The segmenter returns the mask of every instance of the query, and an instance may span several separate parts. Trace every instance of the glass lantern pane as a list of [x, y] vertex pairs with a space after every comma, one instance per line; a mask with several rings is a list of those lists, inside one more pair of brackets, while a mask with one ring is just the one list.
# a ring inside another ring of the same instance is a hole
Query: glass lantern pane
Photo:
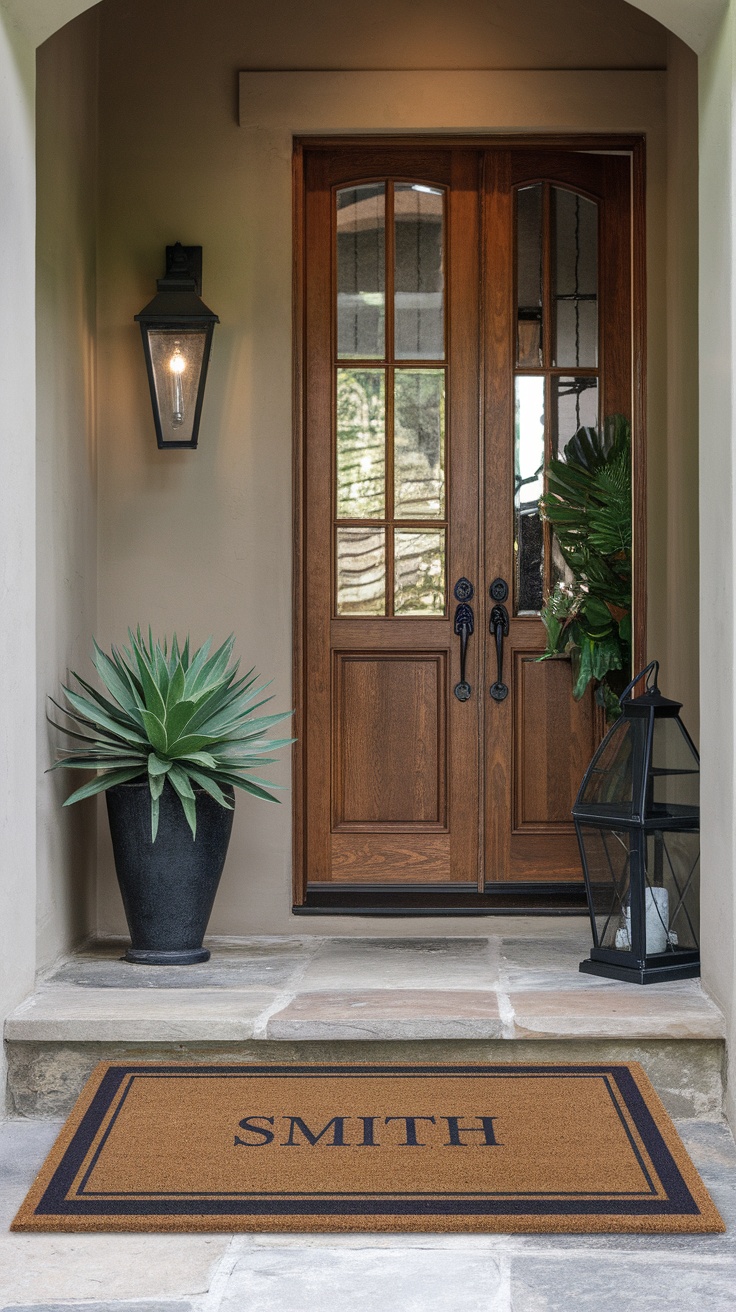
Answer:
[[686, 737], [679, 719], [669, 718], [655, 719], [654, 724], [650, 773], [651, 783], [649, 797], [655, 812], [681, 819], [692, 818], [698, 816], [699, 800], [699, 762], [692, 746]]
[[395, 231], [395, 359], [440, 360], [444, 358], [444, 194], [442, 190], [421, 184], [396, 184], [394, 189]]
[[589, 808], [591, 812], [603, 816], [607, 814], [631, 816], [635, 790], [640, 798], [639, 774], [643, 762], [647, 720], [643, 718], [631, 719], [622, 717], [614, 724], [598, 750], [577, 800], [576, 807]]
[[631, 837], [627, 831], [592, 827], [584, 824], [580, 828], [585, 860], [589, 894], [595, 922], [599, 947], [611, 950], [631, 951], [631, 929], [629, 899], [631, 856]]
[[695, 832], [678, 832], [656, 831], [647, 835], [647, 860], [645, 902], [647, 925], [647, 953], [655, 953], [697, 950], [699, 941], [699, 834]]
[[357, 519], [382, 518], [385, 505], [385, 373], [383, 369], [362, 370], [345, 368], [337, 370], [337, 489], [336, 506], [338, 519]]
[[397, 370], [394, 376], [394, 451], [395, 515], [397, 519], [443, 518], [444, 514], [445, 380], [444, 370]]
[[539, 368], [543, 363], [542, 344], [543, 298], [542, 183], [518, 189], [516, 206], [517, 240], [517, 364], [523, 368]]
[[208, 330], [204, 328], [195, 330], [159, 328], [149, 328], [147, 331], [157, 403], [160, 419], [162, 441], [179, 443], [192, 441], [198, 394]]
[[554, 365], [566, 367], [573, 366], [596, 367], [598, 354], [598, 318], [597, 295], [598, 273], [598, 207], [596, 203], [564, 188], [552, 187], [552, 202], [554, 229], [553, 270], [553, 293], [555, 308], [555, 336]]
[[341, 189], [337, 193], [337, 349], [339, 358], [380, 359], [385, 355], [385, 184], [379, 183]]

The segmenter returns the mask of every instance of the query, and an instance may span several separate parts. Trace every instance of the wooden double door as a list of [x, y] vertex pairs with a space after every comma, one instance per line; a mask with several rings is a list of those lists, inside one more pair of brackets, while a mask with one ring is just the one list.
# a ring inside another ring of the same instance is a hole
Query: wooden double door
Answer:
[[301, 147], [297, 234], [303, 407], [298, 464], [297, 629], [296, 671], [298, 696], [296, 904], [388, 906], [403, 889], [414, 907], [517, 891], [520, 906], [554, 902], [555, 889], [582, 887], [570, 807], [603, 725], [591, 695], [574, 702], [569, 660], [538, 661], [546, 640], [539, 612], [549, 588], [565, 578], [565, 565], [539, 508], [548, 460], [560, 454], [579, 426], [632, 410], [631, 161], [629, 154], [519, 147], [330, 142]]

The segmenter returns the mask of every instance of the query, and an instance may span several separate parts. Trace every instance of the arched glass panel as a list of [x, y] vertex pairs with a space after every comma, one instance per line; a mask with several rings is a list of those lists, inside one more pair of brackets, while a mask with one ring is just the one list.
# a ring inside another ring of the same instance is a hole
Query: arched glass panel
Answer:
[[555, 323], [554, 365], [564, 367], [597, 367], [598, 360], [598, 204], [562, 187], [552, 187], [553, 259], [552, 275]]
[[413, 360], [442, 360], [444, 355], [444, 194], [442, 190], [421, 184], [397, 183], [394, 188], [395, 292], [395, 358]]
[[385, 185], [381, 182], [341, 189], [337, 194], [337, 348], [339, 358], [380, 359], [385, 355]]

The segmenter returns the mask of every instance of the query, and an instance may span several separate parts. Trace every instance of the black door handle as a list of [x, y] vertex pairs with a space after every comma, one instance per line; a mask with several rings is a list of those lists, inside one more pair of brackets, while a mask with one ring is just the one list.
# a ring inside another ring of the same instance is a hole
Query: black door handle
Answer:
[[491, 635], [495, 637], [497, 660], [497, 681], [490, 686], [490, 696], [497, 702], [503, 701], [508, 696], [508, 687], [503, 681], [503, 639], [509, 635], [509, 616], [506, 607], [502, 603], [508, 598], [508, 586], [504, 579], [498, 578], [491, 585], [489, 590], [491, 598], [495, 603], [491, 611], [489, 628]]
[[469, 603], [474, 594], [473, 586], [467, 578], [463, 577], [455, 585], [454, 594], [459, 603], [456, 608], [454, 620], [454, 633], [460, 637], [460, 680], [454, 688], [454, 693], [457, 699], [462, 702], [466, 701], [471, 697], [472, 689], [465, 677], [467, 648], [468, 639], [474, 630], [474, 617], [472, 608]]

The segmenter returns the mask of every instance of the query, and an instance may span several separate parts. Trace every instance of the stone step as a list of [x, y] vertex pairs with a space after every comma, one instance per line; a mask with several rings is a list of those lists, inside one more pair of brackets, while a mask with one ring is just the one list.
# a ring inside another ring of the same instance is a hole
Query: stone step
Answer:
[[429, 938], [266, 938], [210, 941], [211, 961], [192, 967], [143, 967], [122, 962], [123, 943], [92, 944], [58, 964], [5, 1022], [9, 1115], [53, 1117], [66, 1114], [95, 1064], [100, 1060], [231, 1061], [531, 1062], [640, 1060], [673, 1116], [707, 1119], [721, 1116], [725, 1029], [722, 1015], [695, 979], [641, 987], [580, 974], [577, 967], [589, 947], [585, 923], [573, 918], [550, 922], [513, 918], [492, 936]]

